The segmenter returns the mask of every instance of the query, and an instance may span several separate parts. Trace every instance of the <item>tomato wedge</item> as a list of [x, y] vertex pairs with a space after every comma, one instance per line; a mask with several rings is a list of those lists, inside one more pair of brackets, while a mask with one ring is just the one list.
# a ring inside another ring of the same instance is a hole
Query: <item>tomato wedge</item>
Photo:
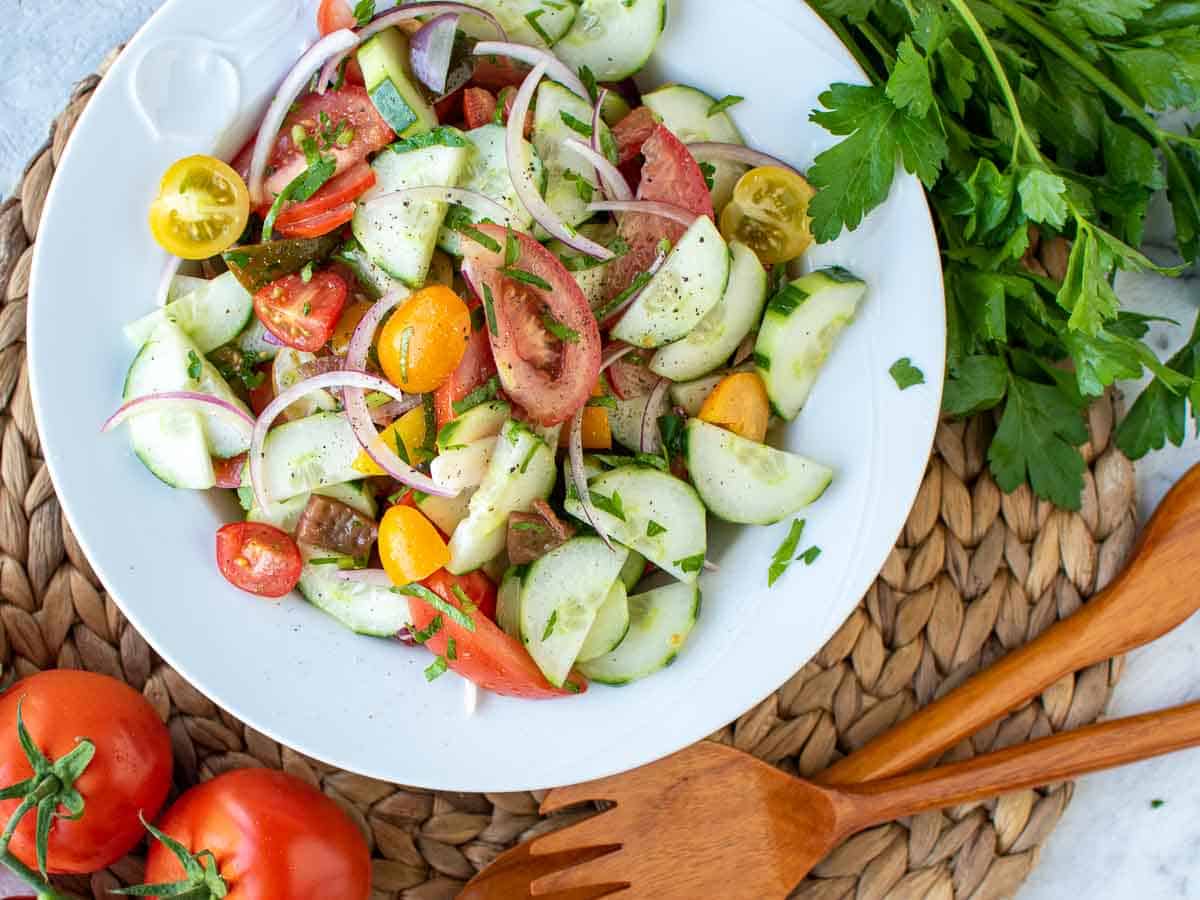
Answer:
[[358, 23], [349, 3], [345, 0], [322, 0], [317, 12], [317, 26], [320, 34], [324, 36], [341, 29], [354, 29]]
[[235, 586], [250, 593], [269, 598], [278, 598], [286, 595], [298, 585], [302, 568], [302, 560], [297, 544], [290, 535], [276, 527], [263, 523], [240, 522], [227, 525], [218, 530], [216, 536], [216, 552], [218, 567], [226, 579]]
[[633, 160], [642, 153], [643, 145], [659, 126], [659, 119], [648, 107], [642, 106], [632, 111], [611, 129], [618, 146], [619, 164], [624, 164]]
[[375, 172], [368, 163], [364, 160], [331, 179], [306, 201], [287, 206], [275, 221], [274, 230], [286, 237], [317, 237], [327, 233], [352, 219], [355, 208], [355, 200], [372, 187], [376, 181]]
[[497, 106], [497, 101], [495, 96], [485, 88], [467, 87], [463, 94], [463, 110], [466, 129], [471, 130], [492, 123], [494, 118]]
[[[599, 329], [584, 293], [558, 258], [529, 235], [511, 232], [497, 225], [479, 225], [479, 229], [494, 240], [500, 249], [497, 253], [473, 241], [464, 242], [464, 274], [491, 313], [488, 328], [501, 382], [507, 394], [539, 424], [549, 426], [565, 422], [586, 402], [598, 378], [601, 352]], [[515, 253], [508, 253], [508, 240], [515, 243]]]
[[[434, 406], [437, 423], [439, 429], [457, 416], [452, 406], [483, 385], [498, 372], [488, 335], [487, 328], [485, 324], [471, 333], [463, 356], [453, 374], [434, 393]], [[473, 309], [480, 307], [477, 301], [468, 305]]]
[[248, 456], [245, 452], [235, 457], [227, 459], [213, 458], [213, 464], [216, 487], [226, 489], [236, 489], [241, 486], [243, 472]]
[[331, 337], [347, 301], [348, 289], [346, 282], [336, 274], [327, 270], [313, 273], [307, 283], [300, 274], [288, 275], [269, 284], [254, 295], [254, 307], [256, 314], [268, 331], [289, 346], [310, 352], [318, 351]]
[[[568, 680], [574, 689], [559, 689], [551, 686], [519, 642], [505, 633], [487, 617], [476, 614], [471, 617], [475, 630], [469, 630], [436, 610], [420, 598], [409, 597], [413, 632], [427, 631], [436, 617], [441, 616], [443, 626], [424, 644], [429, 650], [445, 659], [449, 668], [483, 688], [498, 694], [528, 699], [545, 699], [572, 695], [586, 690], [587, 684], [579, 675], [572, 674]], [[423, 584], [449, 604], [461, 610], [463, 605], [452, 589], [456, 583], [453, 577], [442, 571], [425, 580]], [[447, 657], [448, 642], [452, 637], [455, 642], [455, 659]]]
[[303, 130], [306, 138], [313, 139], [322, 155], [334, 157], [336, 166], [335, 173], [339, 174], [364, 161], [368, 154], [381, 149], [394, 139], [394, 133], [377, 111], [363, 86], [347, 83], [338, 91], [329, 91], [323, 95], [311, 93], [301, 97], [283, 123], [270, 159], [266, 187], [268, 196], [273, 197], [307, 168], [308, 163], [302, 148], [293, 141], [293, 131], [297, 126]]
[[476, 571], [462, 575], [455, 575], [445, 570], [440, 570], [421, 583], [440, 595], [444, 589], [453, 594], [454, 586], [460, 587], [475, 607], [489, 619], [495, 622], [497, 595], [496, 585], [481, 571]]

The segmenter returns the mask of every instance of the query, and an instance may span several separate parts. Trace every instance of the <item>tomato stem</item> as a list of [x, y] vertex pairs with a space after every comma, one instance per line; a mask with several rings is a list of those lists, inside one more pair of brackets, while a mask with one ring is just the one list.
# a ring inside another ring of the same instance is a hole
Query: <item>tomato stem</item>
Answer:
[[13, 812], [0, 836], [0, 862], [34, 889], [38, 900], [70, 900], [66, 896], [58, 892], [42, 877], [19, 860], [9, 849], [11, 839], [23, 817], [43, 800], [53, 795], [61, 786], [56, 776], [52, 776], [43, 782], [30, 794], [25, 797]]

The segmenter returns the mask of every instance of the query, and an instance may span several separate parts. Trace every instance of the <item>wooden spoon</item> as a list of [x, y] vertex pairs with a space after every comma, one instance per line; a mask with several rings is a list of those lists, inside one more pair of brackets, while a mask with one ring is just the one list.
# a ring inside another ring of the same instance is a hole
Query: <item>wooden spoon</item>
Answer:
[[[794, 778], [751, 756], [720, 744], [701, 742], [651, 766], [617, 776], [550, 792], [541, 808], [544, 814], [587, 801], [615, 801], [615, 807], [563, 830], [538, 837], [506, 864], [507, 853], [493, 865], [505, 876], [491, 880], [492, 867], [475, 877], [459, 896], [473, 900], [515, 900], [528, 897], [587, 900], [619, 892], [623, 899], [684, 900], [714, 897], [783, 898], [811, 868], [844, 838], [873, 825], [927, 810], [981, 800], [1000, 793], [1037, 786], [1200, 744], [1200, 702], [1168, 710], [1094, 725], [946, 766], [858, 786], [831, 788]], [[573, 854], [606, 851], [604, 855], [581, 862]]]

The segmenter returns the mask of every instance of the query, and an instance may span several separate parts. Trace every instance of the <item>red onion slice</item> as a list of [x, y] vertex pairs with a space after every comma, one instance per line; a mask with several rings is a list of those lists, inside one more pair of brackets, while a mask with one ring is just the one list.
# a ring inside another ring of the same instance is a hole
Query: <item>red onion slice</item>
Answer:
[[658, 426], [658, 419], [665, 414], [667, 406], [667, 391], [672, 383], [667, 379], [661, 378], [649, 395], [642, 419], [641, 426], [640, 446], [643, 453], [652, 454], [658, 454], [662, 448], [661, 437]]
[[591, 202], [587, 207], [588, 211], [595, 212], [637, 213], [657, 216], [670, 219], [690, 228], [698, 217], [696, 213], [673, 204], [652, 201], [636, 200], [609, 200]]
[[591, 500], [583, 459], [582, 438], [582, 422], [586, 404], [578, 410], [572, 419], [568, 444], [568, 453], [570, 472], [572, 483], [580, 501], [585, 517], [610, 550], [614, 550], [611, 540], [604, 529], [599, 523], [597, 512]]
[[405, 4], [402, 8], [393, 9], [378, 15], [367, 24], [354, 32], [355, 42], [326, 61], [318, 79], [317, 92], [323, 94], [328, 86], [335, 80], [338, 67], [351, 50], [377, 33], [401, 22], [428, 15], [452, 14], [477, 16], [486, 20], [493, 26], [501, 40], [507, 41], [507, 34], [492, 13], [466, 3], [448, 2], [421, 2]]
[[428, 88], [439, 95], [445, 91], [459, 19], [459, 14], [447, 13], [435, 17], [423, 25], [410, 42], [410, 55], [413, 72]]
[[601, 140], [602, 128], [602, 116], [603, 106], [609, 92], [609, 88], [602, 88], [599, 92], [594, 107], [591, 122], [592, 128], [590, 142], [591, 149], [597, 153], [603, 155], [604, 151]]
[[418, 396], [412, 396], [403, 401], [392, 400], [380, 406], [371, 408], [370, 412], [373, 423], [381, 427], [386, 427], [405, 414], [422, 405], [422, 399]]
[[[378, 445], [386, 450], [371, 424], [362, 391], [367, 390], [379, 392], [398, 400], [405, 400], [407, 396], [384, 379], [361, 371], [342, 370], [323, 374], [299, 382], [276, 397], [264, 410], [255, 424], [249, 453], [249, 472], [255, 499], [260, 508], [267, 509], [271, 500], [265, 489], [264, 460], [264, 443], [272, 423], [289, 406], [302, 397], [318, 389], [346, 388], [345, 394], [357, 393], [364, 411], [365, 427]], [[397, 480], [405, 480], [373, 455], [360, 436], [360, 429], [355, 428], [355, 434], [375, 461]], [[402, 463], [398, 469], [408, 469], [420, 480], [434, 486], [431, 480]], [[355, 420], [347, 404], [351, 426], [355, 426]], [[423, 485], [414, 484], [419, 489], [431, 494]]]
[[751, 358], [754, 353], [757, 341], [757, 331], [751, 331], [741, 342], [734, 354], [731, 364], [732, 367], [737, 367]]
[[339, 569], [333, 573], [333, 577], [339, 580], [370, 586], [389, 588], [395, 586], [384, 569], [371, 569], [343, 570]]
[[252, 202], [257, 205], [269, 202], [264, 192], [265, 171], [278, 133], [294, 101], [305, 89], [314, 72], [329, 60], [347, 52], [357, 44], [359, 39], [354, 32], [347, 29], [340, 29], [324, 37], [306, 51], [286, 77], [268, 108], [257, 135], [250, 163], [248, 186]]
[[[516, 96], [509, 118], [506, 134], [506, 154], [510, 178], [522, 203], [538, 223], [551, 235], [576, 250], [603, 261], [614, 258], [612, 251], [578, 233], [575, 229], [568, 226], [552, 211], [533, 182], [529, 167], [523, 163], [524, 125], [533, 96], [540, 81], [547, 71], [547, 63], [542, 59], [526, 78]], [[484, 45], [477, 45], [476, 51]]]
[[740, 163], [751, 167], [772, 166], [783, 167], [804, 176], [797, 168], [771, 155], [737, 144], [717, 142], [696, 142], [685, 145], [695, 158]]
[[632, 201], [635, 195], [626, 180], [617, 167], [612, 165], [610, 161], [590, 146], [575, 138], [566, 138], [564, 144], [587, 161], [596, 170], [606, 195], [617, 201]]
[[487, 218], [500, 225], [516, 225], [512, 212], [498, 202], [481, 193], [461, 188], [446, 186], [422, 186], [393, 191], [374, 198], [365, 204], [368, 209], [378, 205], [385, 206], [397, 203], [404, 205], [410, 202], [436, 202], [453, 203], [468, 207], [482, 217]]
[[249, 442], [256, 422], [249, 413], [226, 400], [207, 394], [188, 391], [170, 391], [144, 395], [125, 403], [102, 424], [101, 432], [106, 433], [113, 430], [133, 417], [144, 414], [179, 409], [193, 408], [198, 412], [217, 415], [231, 424], [242, 429]]
[[[581, 98], [590, 103], [590, 96], [579, 76], [549, 51], [527, 45], [504, 42], [478, 42], [474, 49], [474, 55], [489, 56], [496, 55], [509, 57], [535, 67], [544, 63], [546, 67], [545, 75], [558, 82]], [[522, 122], [525, 118], [514, 115], [510, 117]]]

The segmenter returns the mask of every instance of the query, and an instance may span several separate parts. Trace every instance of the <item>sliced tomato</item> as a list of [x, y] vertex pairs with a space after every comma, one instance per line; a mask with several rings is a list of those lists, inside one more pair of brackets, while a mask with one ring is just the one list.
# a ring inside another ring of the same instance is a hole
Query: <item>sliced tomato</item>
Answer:
[[647, 107], [643, 106], [634, 110], [613, 127], [612, 131], [618, 147], [619, 164], [624, 164], [636, 159], [642, 152], [643, 145], [659, 126], [659, 118]]
[[495, 622], [497, 595], [496, 585], [481, 571], [476, 571], [462, 575], [454, 575], [445, 570], [440, 570], [422, 582], [426, 586], [440, 595], [446, 590], [453, 594], [455, 585], [466, 595], [473, 605], [489, 619]]
[[[698, 164], [682, 142], [664, 125], [659, 124], [642, 144], [643, 164], [637, 195], [641, 200], [671, 203], [697, 214], [715, 218], [710, 192]], [[657, 255], [660, 242], [666, 238], [674, 246], [686, 231], [686, 226], [667, 218], [639, 213], [631, 213], [620, 216], [619, 231], [631, 249], [613, 262], [605, 269], [604, 296], [610, 299], [628, 288], [636, 276], [650, 267]]]
[[530, 68], [507, 57], [480, 57], [477, 61], [469, 84], [487, 89], [495, 93], [506, 87], [519, 88], [530, 70]]
[[434, 102], [434, 107], [439, 123], [445, 124], [458, 125], [462, 124], [465, 86], [462, 86]]
[[[447, 381], [434, 392], [434, 408], [439, 429], [457, 416], [452, 406], [498, 374], [486, 325], [471, 332], [464, 355], [455, 371]], [[479, 302], [468, 305], [478, 309]]]
[[394, 133], [377, 111], [363, 86], [346, 83], [338, 92], [330, 91], [323, 95], [312, 93], [302, 96], [283, 123], [270, 159], [266, 187], [268, 196], [273, 197], [308, 167], [308, 163], [302, 148], [293, 141], [293, 129], [299, 125], [308, 137], [314, 139], [321, 154], [334, 157], [337, 175], [364, 161], [369, 154], [383, 148], [395, 138]]
[[[497, 225], [479, 225], [480, 230], [489, 235], [501, 249], [497, 253], [473, 241], [464, 242], [464, 270], [473, 287], [492, 307], [496, 330], [489, 335], [501, 382], [507, 394], [527, 411], [531, 419], [545, 427], [565, 422], [586, 402], [598, 378], [601, 352], [599, 329], [585, 295], [558, 258], [529, 235], [510, 232]], [[509, 270], [524, 273], [524, 281], [504, 275], [506, 239], [516, 240], [519, 251]], [[535, 279], [545, 284], [548, 290], [527, 282]]]
[[225, 489], [238, 489], [242, 484], [242, 478], [248, 454], [244, 453], [229, 459], [213, 458], [213, 468], [216, 481], [214, 486]]
[[470, 130], [484, 126], [493, 122], [497, 106], [496, 97], [489, 91], [483, 88], [473, 87], [468, 87], [464, 90], [462, 99], [464, 120], [466, 128]]
[[[473, 630], [464, 627], [436, 610], [420, 598], [409, 597], [413, 632], [427, 631], [434, 619], [440, 615], [443, 626], [424, 644], [429, 650], [445, 659], [449, 668], [483, 688], [498, 694], [528, 699], [546, 699], [571, 695], [585, 691], [588, 684], [579, 676], [573, 674], [569, 680], [574, 689], [559, 689], [550, 685], [531, 658], [518, 641], [506, 634], [488, 618], [477, 614], [472, 616]], [[461, 602], [453, 590], [455, 578], [442, 570], [422, 583], [454, 608], [462, 609]], [[447, 654], [449, 639], [456, 641], [453, 660]], [[460, 588], [471, 596], [466, 586], [459, 583]]]
[[275, 394], [272, 373], [273, 362], [266, 362], [257, 367], [256, 371], [261, 377], [257, 386], [249, 391], [250, 407], [256, 416], [261, 415], [266, 408], [274, 398]]
[[314, 273], [306, 283], [300, 274], [289, 275], [275, 281], [258, 291], [254, 297], [255, 312], [267, 330], [282, 342], [297, 349], [312, 352], [319, 350], [331, 337], [347, 301], [348, 291], [346, 282], [336, 274], [327, 270]]
[[317, 12], [317, 26], [320, 34], [324, 36], [341, 29], [355, 29], [358, 23], [349, 3], [345, 0], [322, 0]]
[[289, 205], [275, 219], [274, 229], [286, 237], [318, 237], [351, 220], [355, 207], [355, 200], [375, 185], [376, 173], [364, 159], [331, 179], [306, 201]]
[[247, 592], [270, 598], [283, 597], [295, 588], [299, 581], [302, 568], [302, 560], [297, 544], [290, 535], [276, 527], [264, 523], [240, 522], [224, 526], [216, 533], [216, 554], [219, 570], [231, 584]]

